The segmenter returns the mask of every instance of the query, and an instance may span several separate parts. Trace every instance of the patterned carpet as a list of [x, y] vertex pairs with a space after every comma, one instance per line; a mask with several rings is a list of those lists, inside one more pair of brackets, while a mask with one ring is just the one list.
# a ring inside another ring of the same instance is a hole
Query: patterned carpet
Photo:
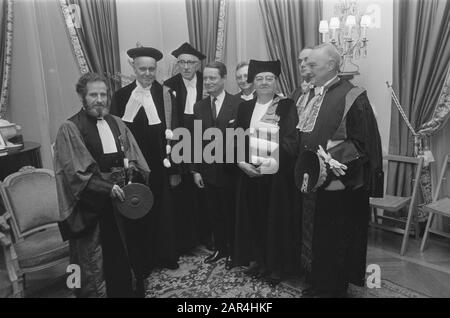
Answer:
[[[151, 298], [299, 298], [304, 285], [300, 279], [293, 279], [283, 282], [274, 288], [262, 280], [251, 278], [243, 273], [244, 267], [236, 267], [229, 271], [224, 268], [225, 259], [213, 264], [204, 264], [203, 260], [209, 253], [203, 249], [199, 249], [191, 256], [185, 256], [180, 259], [180, 268], [176, 270], [161, 269], [153, 272], [148, 281], [146, 297]], [[423, 298], [427, 296], [408, 289], [386, 280], [382, 280], [381, 288], [377, 289], [362, 288], [351, 285], [349, 289], [349, 297], [356, 298]]]
[[[300, 279], [293, 279], [283, 282], [274, 288], [261, 280], [251, 278], [244, 274], [244, 267], [236, 267], [229, 271], [224, 268], [224, 258], [215, 264], [204, 264], [203, 260], [209, 252], [203, 249], [198, 249], [193, 256], [185, 256], [180, 259], [180, 268], [176, 270], [157, 270], [149, 277], [146, 297], [151, 298], [299, 298], [304, 285]], [[427, 296], [401, 286], [386, 280], [382, 280], [381, 288], [377, 289], [362, 288], [351, 285], [349, 289], [349, 297], [356, 298], [426, 298]], [[64, 276], [50, 281], [43, 285], [27, 288], [27, 297], [38, 298], [72, 298], [74, 294], [66, 287]]]

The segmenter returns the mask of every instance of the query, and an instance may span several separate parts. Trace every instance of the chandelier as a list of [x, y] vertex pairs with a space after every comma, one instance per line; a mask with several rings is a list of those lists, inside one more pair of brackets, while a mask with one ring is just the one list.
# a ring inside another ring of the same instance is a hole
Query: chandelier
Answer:
[[358, 12], [357, 0], [341, 0], [341, 2], [335, 5], [334, 11], [334, 15], [329, 22], [325, 20], [320, 21], [319, 31], [322, 35], [322, 43], [332, 43], [341, 55], [340, 75], [353, 77], [351, 76], [359, 74], [359, 66], [352, 61], [359, 58], [362, 54], [364, 58], [367, 54], [367, 30], [371, 23], [371, 17], [368, 15], [360, 15]]

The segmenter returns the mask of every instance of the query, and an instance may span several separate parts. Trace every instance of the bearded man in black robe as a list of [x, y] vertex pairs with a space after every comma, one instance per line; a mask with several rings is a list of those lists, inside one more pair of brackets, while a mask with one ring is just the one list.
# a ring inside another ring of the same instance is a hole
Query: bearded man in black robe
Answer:
[[[81, 287], [75, 291], [77, 297], [130, 297], [134, 296], [132, 268], [126, 243], [127, 239], [124, 231], [124, 224], [127, 220], [115, 210], [115, 202], [126, 199], [122, 189], [127, 159], [130, 166], [136, 167], [143, 173], [137, 174], [143, 182], [149, 174], [148, 166], [132, 134], [119, 118], [109, 115], [109, 105], [107, 81], [103, 76], [93, 73], [87, 73], [80, 78], [76, 86], [76, 90], [83, 104], [83, 108], [60, 126], [55, 143], [55, 157], [54, 161], [60, 217], [59, 227], [64, 240], [69, 240], [70, 263], [80, 265]], [[143, 285], [142, 279], [138, 284]]]

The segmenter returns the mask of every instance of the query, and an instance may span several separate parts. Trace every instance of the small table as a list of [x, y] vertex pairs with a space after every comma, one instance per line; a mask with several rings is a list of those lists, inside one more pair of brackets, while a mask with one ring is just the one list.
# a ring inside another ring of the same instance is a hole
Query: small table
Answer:
[[20, 150], [15, 151], [3, 156], [0, 156], [0, 182], [7, 176], [13, 173], [18, 171], [21, 167], [26, 166], [32, 166], [36, 168], [42, 168], [42, 163], [41, 159], [40, 150], [41, 144], [34, 142], [24, 142], [24, 148]]

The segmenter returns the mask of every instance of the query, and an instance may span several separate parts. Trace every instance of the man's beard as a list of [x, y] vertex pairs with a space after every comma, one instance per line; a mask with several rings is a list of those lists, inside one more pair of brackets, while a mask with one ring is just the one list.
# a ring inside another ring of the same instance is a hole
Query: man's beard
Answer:
[[108, 114], [110, 109], [109, 100], [104, 104], [100, 103], [97, 103], [88, 107], [87, 103], [85, 99], [83, 99], [83, 106], [87, 113], [91, 116], [99, 118], [102, 118]]

